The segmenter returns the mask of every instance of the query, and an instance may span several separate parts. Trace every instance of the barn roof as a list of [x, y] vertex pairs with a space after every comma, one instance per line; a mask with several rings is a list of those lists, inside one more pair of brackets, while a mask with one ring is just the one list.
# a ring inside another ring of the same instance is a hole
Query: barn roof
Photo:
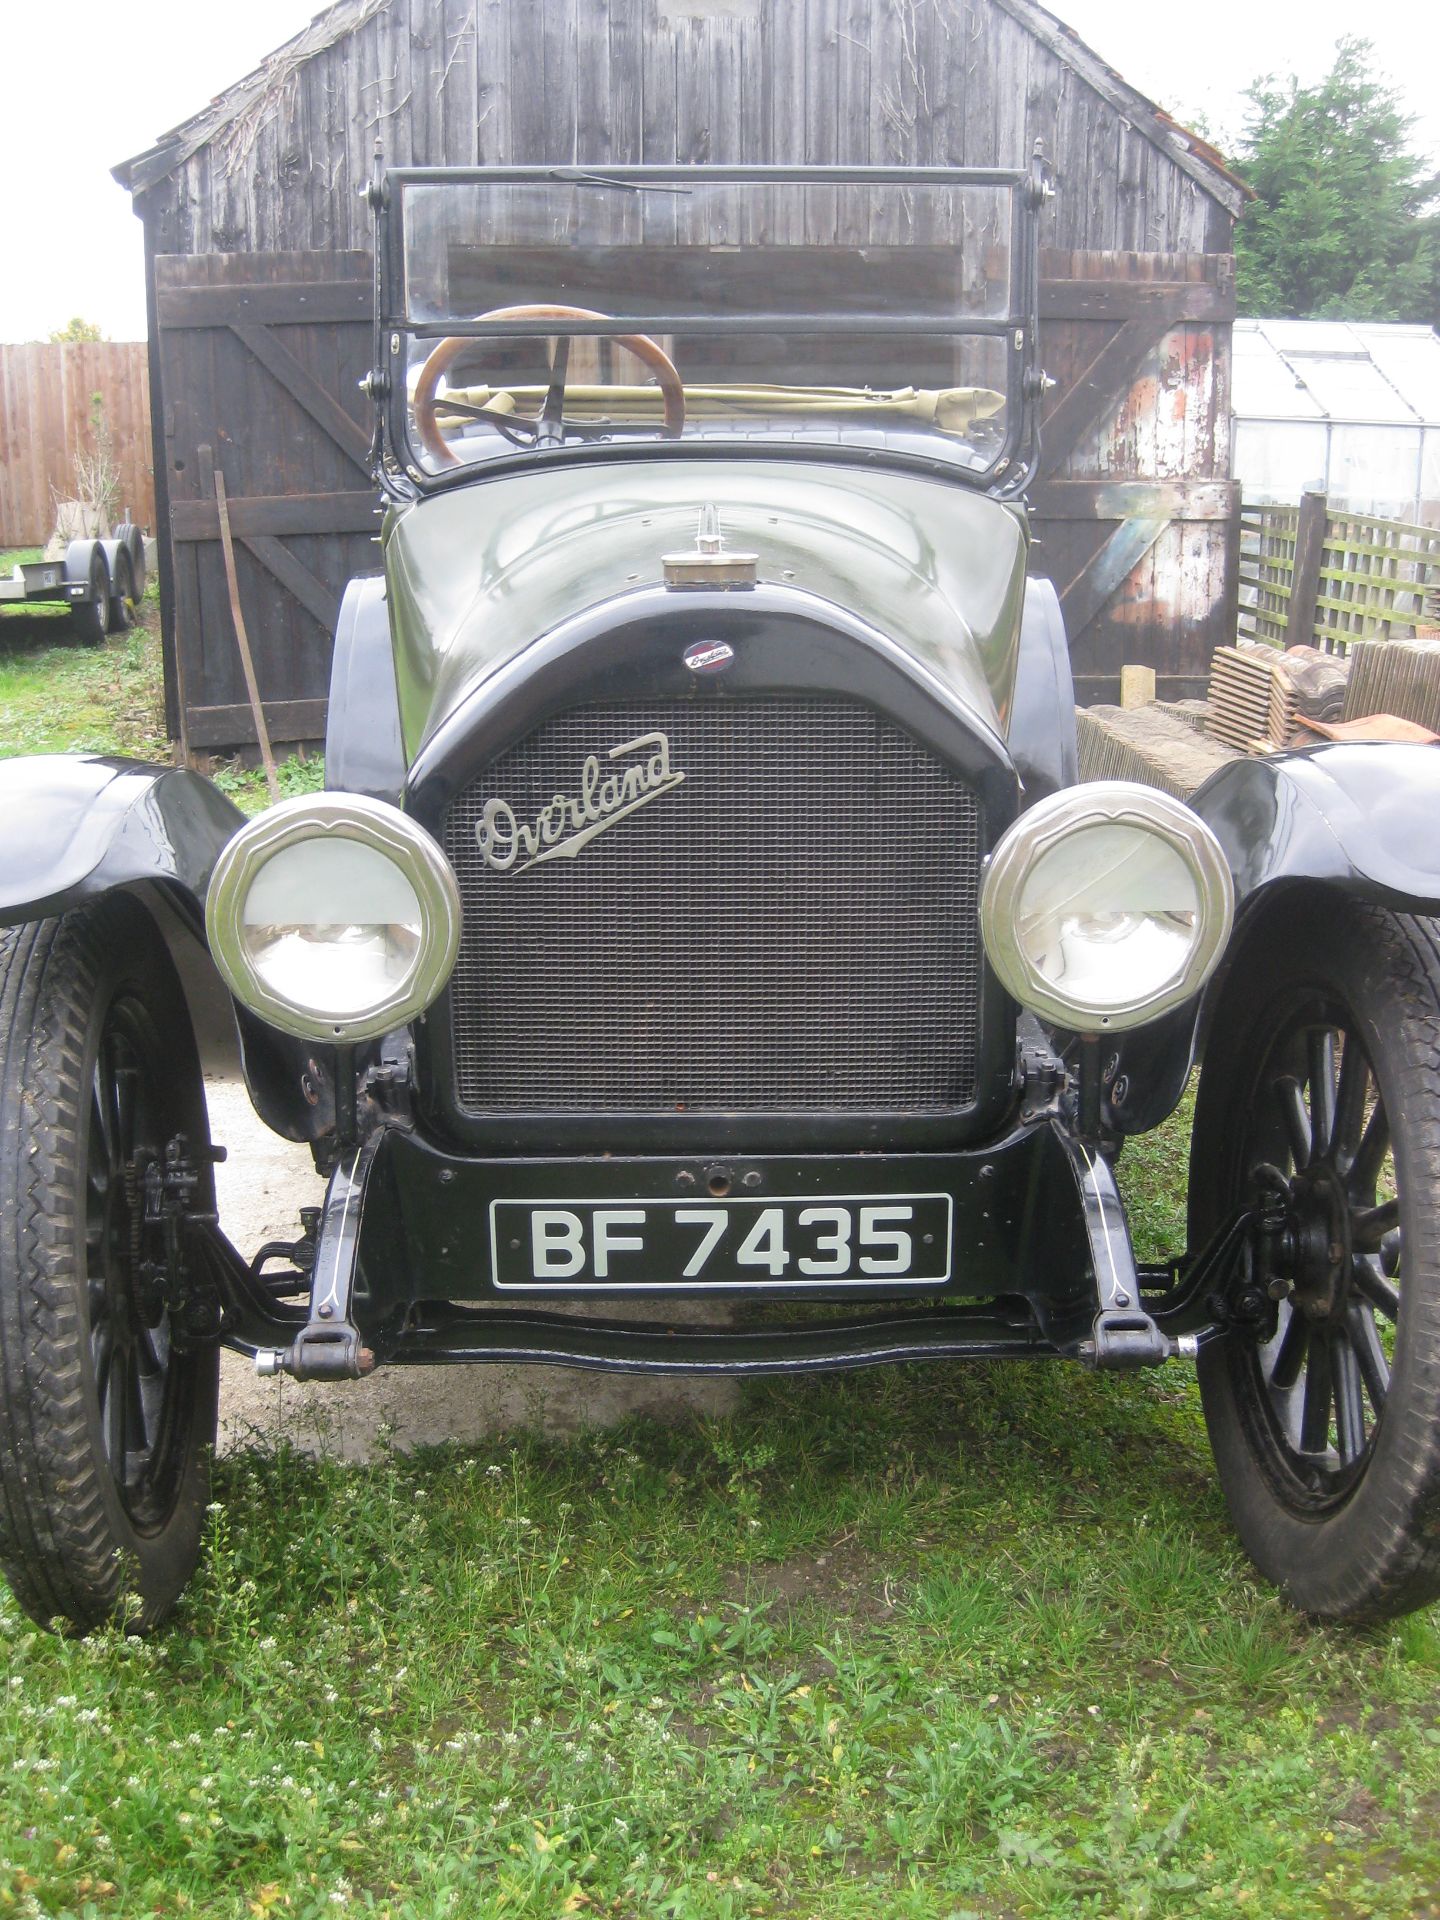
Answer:
[[[335, 0], [298, 33], [197, 113], [160, 137], [153, 146], [113, 167], [113, 177], [132, 194], [142, 194], [175, 171], [202, 148], [255, 110], [307, 61], [357, 30], [392, 0]], [[1236, 218], [1252, 194], [1212, 145], [1184, 127], [1125, 80], [1054, 14], [1035, 0], [991, 0], [1043, 44], [1122, 117]]]

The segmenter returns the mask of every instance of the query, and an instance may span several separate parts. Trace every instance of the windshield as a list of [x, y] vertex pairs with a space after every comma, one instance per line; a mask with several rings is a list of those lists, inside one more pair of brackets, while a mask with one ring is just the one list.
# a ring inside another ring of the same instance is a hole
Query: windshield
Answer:
[[619, 176], [518, 171], [390, 176], [387, 272], [391, 365], [404, 360], [404, 389], [391, 379], [404, 463], [416, 481], [489, 461], [571, 447], [716, 442], [781, 442], [925, 452], [981, 480], [1002, 469], [1016, 411], [1027, 323], [1017, 226], [1020, 176], [970, 173], [833, 175], [640, 169]]

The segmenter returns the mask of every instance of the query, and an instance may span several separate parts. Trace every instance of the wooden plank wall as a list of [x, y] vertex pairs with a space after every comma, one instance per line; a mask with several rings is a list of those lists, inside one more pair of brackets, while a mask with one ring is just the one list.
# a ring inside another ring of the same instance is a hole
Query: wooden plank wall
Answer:
[[[1153, 663], [1170, 694], [1202, 686], [1210, 647], [1231, 634], [1238, 535], [1227, 478], [1231, 289], [1221, 285], [1229, 266], [1236, 195], [1186, 155], [1121, 83], [1077, 50], [1055, 18], [1028, 0], [380, 0], [348, 0], [332, 16], [350, 30], [302, 59], [280, 60], [231, 123], [189, 141], [137, 181], [160, 287], [166, 255], [275, 256], [357, 256], [372, 244], [362, 193], [378, 138], [391, 164], [807, 163], [1024, 165], [1041, 140], [1059, 187], [1041, 219], [1053, 294], [1044, 337], [1059, 425], [1036, 503], [1046, 546], [1041, 562], [1065, 593], [1082, 699], [1112, 698], [1122, 661]], [[284, 484], [327, 497], [356, 489], [355, 462], [327, 478], [336, 440], [256, 359], [234, 360], [243, 336], [176, 326], [164, 401], [192, 411], [171, 451], [208, 440], [207, 412], [233, 437], [221, 464], [240, 457], [226, 394], [245, 392], [247, 434], [280, 438], [294, 453]], [[308, 721], [328, 651], [313, 588], [275, 611], [288, 648], [322, 652], [302, 671], [293, 650], [276, 655], [274, 689], [293, 727]], [[213, 616], [196, 572], [189, 619], [166, 639], [177, 654], [206, 656]], [[198, 731], [231, 725], [229, 693], [202, 692], [189, 709], [216, 707]], [[278, 448], [247, 483], [261, 497], [280, 484]], [[281, 331], [301, 355], [332, 352], [305, 338], [299, 311]], [[300, 558], [299, 540], [358, 540], [357, 527], [283, 535]], [[319, 549], [304, 562], [331, 593], [333, 553]], [[196, 536], [181, 512], [175, 531], [177, 573]], [[1108, 300], [1076, 289], [1106, 279], [1119, 291]], [[316, 439], [314, 477], [303, 479], [305, 438]], [[1173, 317], [1158, 326], [1145, 304], [1153, 294]], [[359, 329], [346, 323], [342, 360], [359, 347]], [[191, 485], [171, 460], [177, 504]], [[335, 385], [331, 396], [349, 412], [356, 397]]]
[[1228, 253], [1231, 217], [1198, 180], [1060, 57], [1064, 32], [1050, 19], [1045, 39], [1024, 23], [1017, 0], [393, 0], [299, 66], [277, 62], [268, 91], [146, 192], [152, 244], [158, 253], [366, 248], [371, 236], [360, 194], [379, 137], [392, 164], [579, 163], [589, 165], [679, 162], [1026, 165], [1035, 139], [1043, 140], [1060, 188], [1045, 216], [1044, 244], [1067, 249]]
[[322, 737], [331, 639], [345, 583], [355, 574], [378, 570], [376, 496], [369, 474], [370, 412], [356, 385], [371, 357], [372, 268], [369, 255], [320, 253], [163, 258], [157, 262], [157, 315], [170, 511], [170, 560], [179, 647], [166, 653], [172, 730], [196, 751], [253, 741], [220, 551], [214, 474], [224, 474], [235, 541], [240, 595], [271, 737], [280, 742]]
[[1042, 255], [1042, 339], [1046, 369], [1056, 381], [1042, 423], [1042, 468], [1031, 495], [1041, 544], [1036, 564], [1062, 592], [1079, 702], [1113, 699], [1123, 664], [1147, 664], [1157, 671], [1165, 698], [1203, 693], [1213, 648], [1233, 642], [1237, 595], [1238, 491], [1229, 480], [1230, 351], [1234, 301], [1232, 262], [1225, 256], [1077, 252]]
[[120, 499], [138, 523], [152, 528], [155, 517], [146, 344], [100, 342], [0, 344], [0, 547], [42, 546], [54, 528], [54, 500], [75, 496], [74, 464], [78, 455], [94, 452], [93, 407], [98, 394], [111, 432], [113, 455], [120, 473]]

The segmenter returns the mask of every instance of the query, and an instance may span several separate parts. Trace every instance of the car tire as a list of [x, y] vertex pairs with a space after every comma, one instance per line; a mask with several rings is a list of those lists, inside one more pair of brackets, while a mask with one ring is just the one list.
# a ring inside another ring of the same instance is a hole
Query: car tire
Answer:
[[199, 1178], [196, 1206], [214, 1205], [203, 1083], [177, 975], [148, 914], [128, 896], [111, 896], [53, 919], [0, 930], [0, 1562], [24, 1611], [37, 1621], [84, 1631], [112, 1619], [137, 1632], [157, 1624], [170, 1609], [197, 1563], [208, 1493], [208, 1462], [216, 1427], [218, 1349], [174, 1341], [163, 1295], [164, 1227], [145, 1219], [144, 1171], [176, 1133], [185, 1133]]
[[1252, 1331], [1234, 1329], [1201, 1351], [1200, 1386], [1218, 1473], [1237, 1531], [1256, 1566], [1303, 1612], [1332, 1621], [1374, 1622], [1413, 1611], [1440, 1596], [1440, 923], [1333, 896], [1311, 895], [1277, 911], [1268, 931], [1248, 943], [1212, 1020], [1200, 1079], [1191, 1154], [1190, 1244], [1198, 1248], [1242, 1203], [1269, 1202], [1275, 1227], [1269, 1268], [1248, 1275]]

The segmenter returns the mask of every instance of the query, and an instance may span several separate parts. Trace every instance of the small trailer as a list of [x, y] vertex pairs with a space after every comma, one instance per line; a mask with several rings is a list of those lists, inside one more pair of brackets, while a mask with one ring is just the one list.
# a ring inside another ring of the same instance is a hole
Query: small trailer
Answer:
[[17, 564], [9, 577], [0, 577], [0, 608], [58, 602], [69, 605], [73, 632], [86, 644], [99, 645], [108, 633], [123, 631], [133, 623], [133, 605], [144, 592], [146, 577], [145, 539], [142, 530], [127, 519], [122, 521], [111, 537], [72, 539], [62, 556]]

